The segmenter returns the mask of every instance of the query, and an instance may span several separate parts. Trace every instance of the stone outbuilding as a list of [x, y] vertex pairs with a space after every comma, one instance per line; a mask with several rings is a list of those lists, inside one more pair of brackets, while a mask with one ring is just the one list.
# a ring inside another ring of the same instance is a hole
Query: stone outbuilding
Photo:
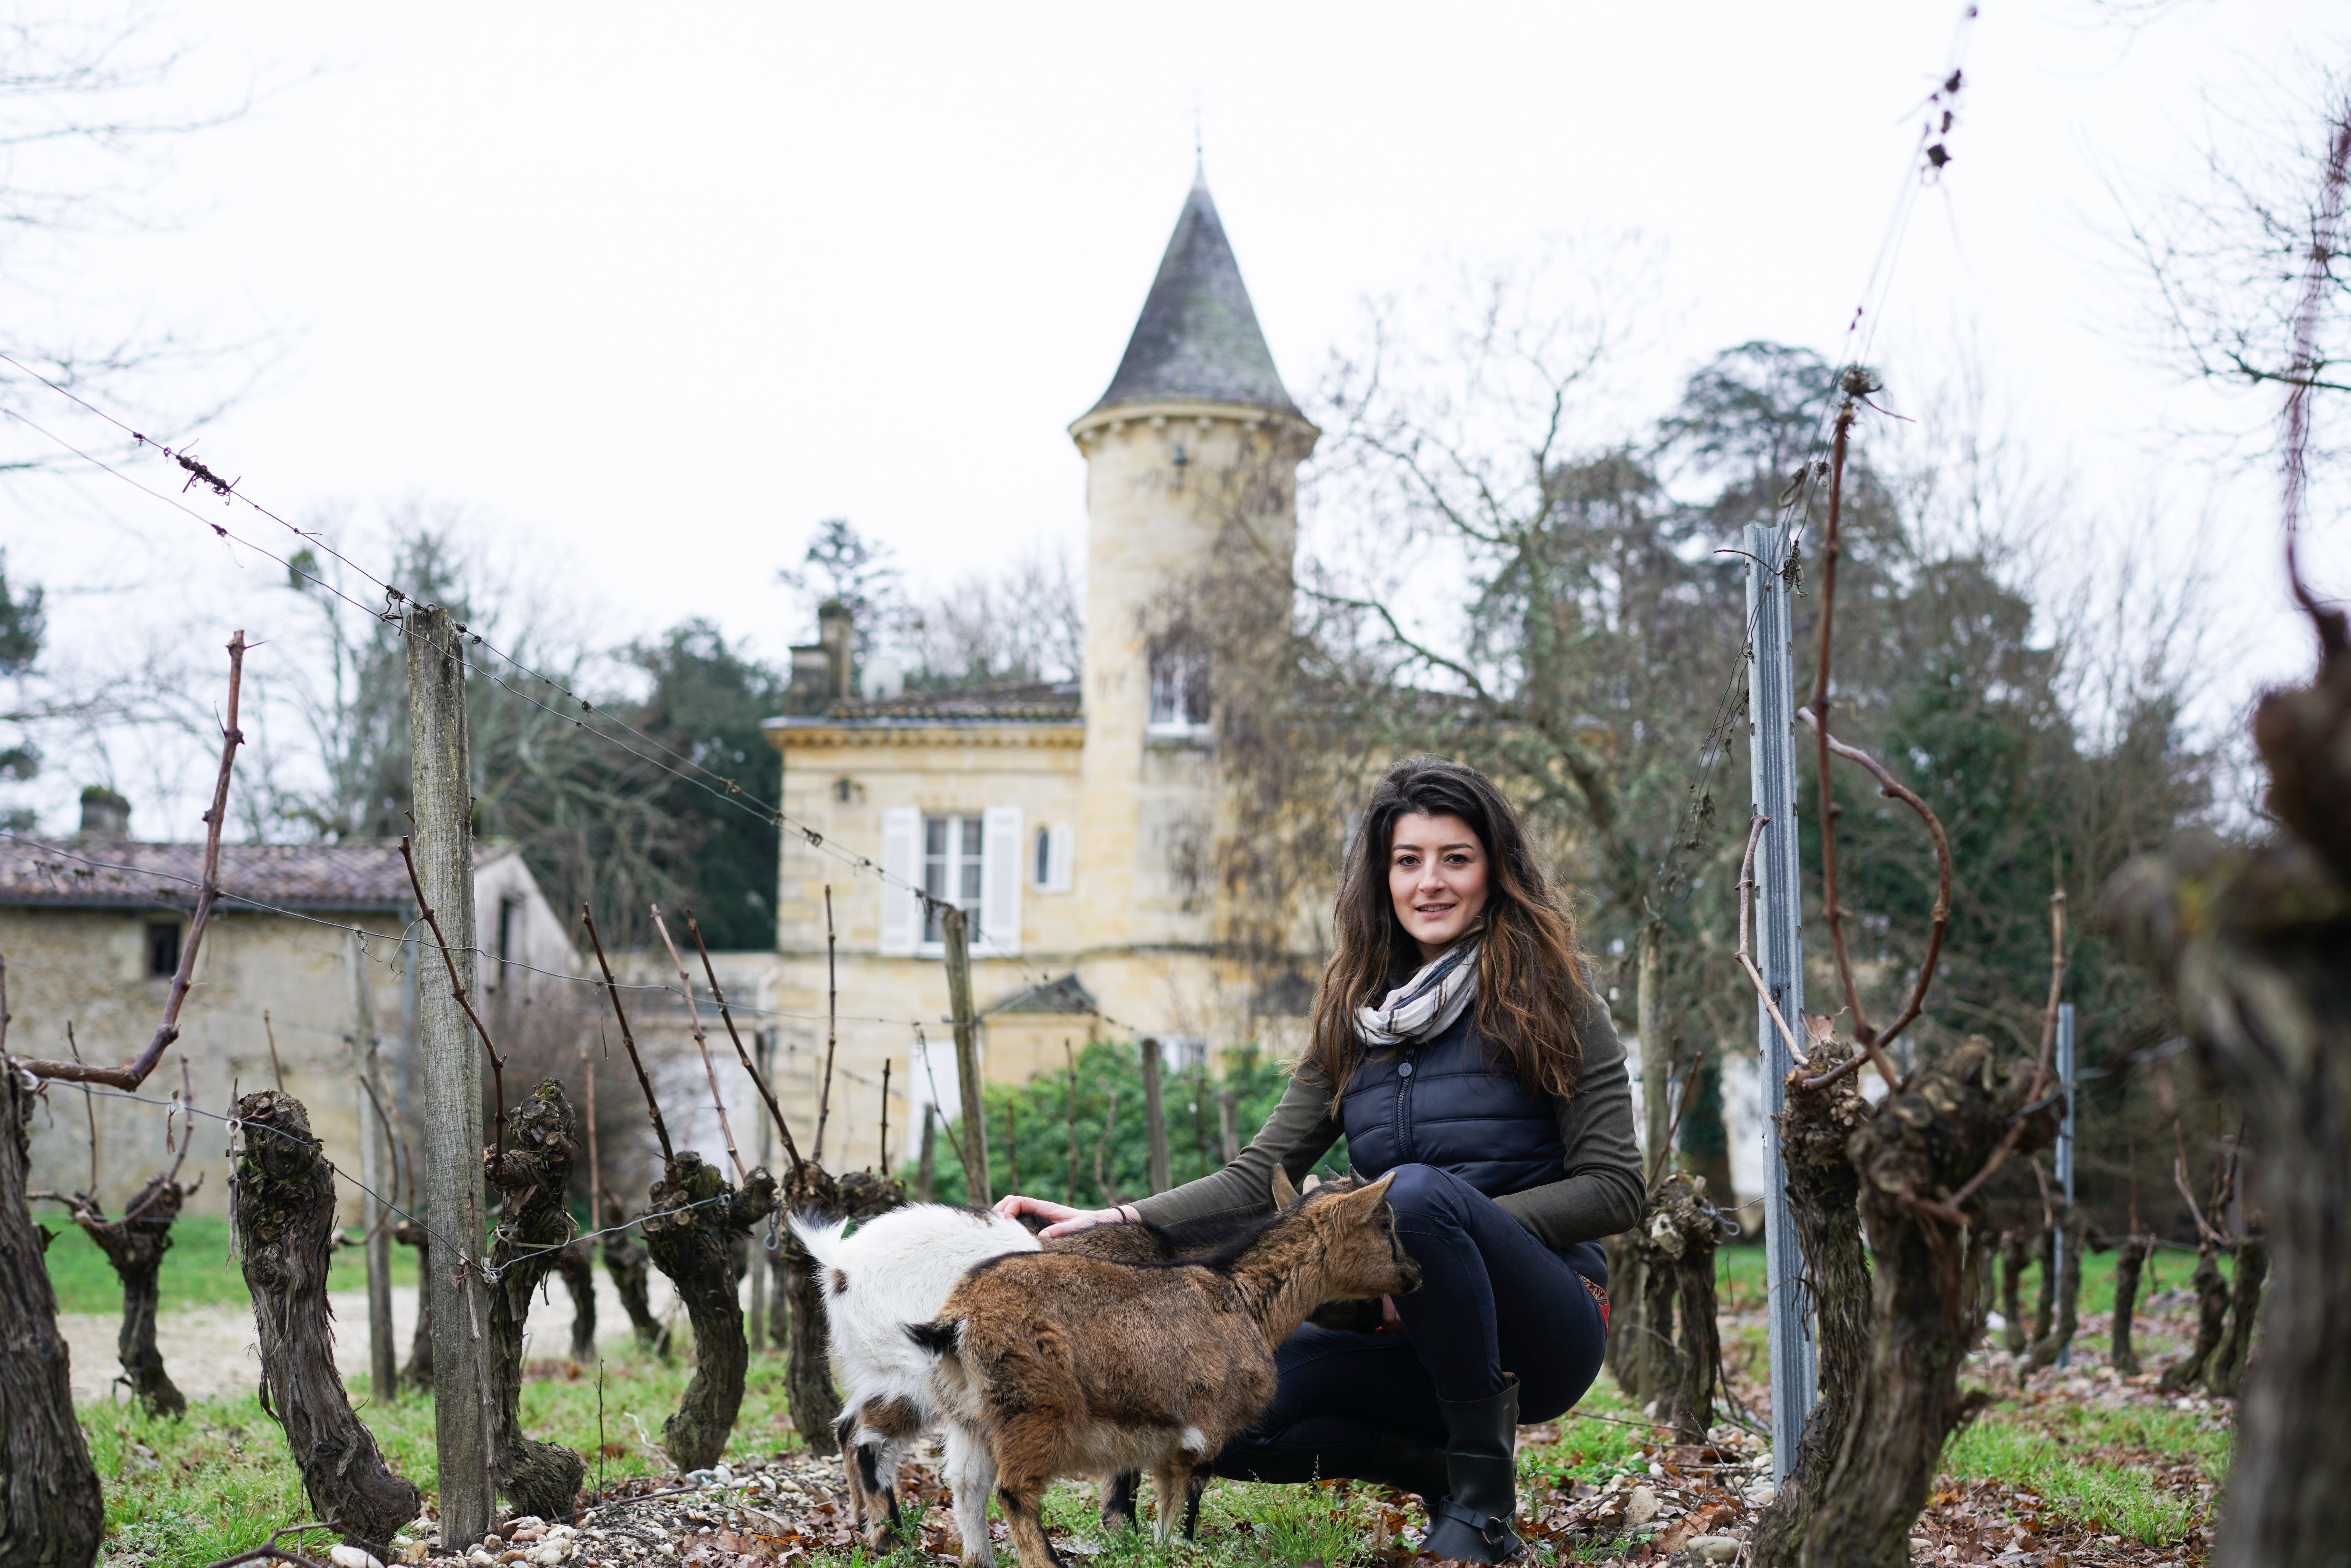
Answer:
[[[405, 940], [414, 906], [396, 840], [303, 845], [223, 844], [220, 899], [207, 925], [181, 1016], [181, 1039], [139, 1093], [146, 1100], [169, 1101], [187, 1063], [198, 1108], [225, 1114], [235, 1089], [247, 1092], [278, 1082], [303, 1101], [331, 1156], [356, 1172], [360, 1093], [355, 1041], [373, 1034], [393, 1121], [414, 1101], [411, 955], [434, 956]], [[185, 942], [204, 871], [202, 842], [149, 842], [128, 837], [128, 807], [106, 790], [86, 795], [81, 832], [63, 841], [0, 838], [0, 956], [5, 956], [10, 1052], [118, 1062], [137, 1054], [155, 1030]], [[486, 844], [476, 851], [475, 879], [481, 991], [494, 1029], [513, 1028], [531, 1001], [580, 969], [567, 931], [517, 852]], [[164, 1110], [99, 1092], [89, 1101], [72, 1085], [52, 1083], [33, 1128], [31, 1186], [70, 1193], [89, 1184], [94, 1116], [100, 1197], [111, 1211], [168, 1160]], [[225, 1125], [200, 1119], [183, 1179], [205, 1174], [190, 1214], [225, 1213]], [[356, 1222], [359, 1207], [347, 1188], [343, 1216]]]

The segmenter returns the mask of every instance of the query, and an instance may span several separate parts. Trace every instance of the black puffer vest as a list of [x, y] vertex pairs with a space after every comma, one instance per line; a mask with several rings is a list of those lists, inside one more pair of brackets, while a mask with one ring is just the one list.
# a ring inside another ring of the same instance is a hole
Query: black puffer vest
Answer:
[[1500, 1197], [1561, 1179], [1565, 1154], [1553, 1108], [1547, 1099], [1529, 1095], [1488, 1052], [1474, 1026], [1474, 1004], [1444, 1032], [1428, 1040], [1367, 1054], [1349, 1077], [1339, 1108], [1350, 1165], [1364, 1178], [1374, 1179], [1398, 1164], [1422, 1164], [1448, 1171], [1490, 1197]]

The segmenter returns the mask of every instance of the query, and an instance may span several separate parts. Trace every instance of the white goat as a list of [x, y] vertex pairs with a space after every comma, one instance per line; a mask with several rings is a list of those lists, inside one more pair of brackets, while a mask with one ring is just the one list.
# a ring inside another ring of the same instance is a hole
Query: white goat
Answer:
[[[847, 1222], [791, 1216], [790, 1229], [822, 1270], [831, 1364], [845, 1404], [835, 1429], [842, 1450], [855, 1524], [870, 1548], [882, 1551], [901, 1522], [894, 1485], [904, 1457], [920, 1437], [942, 1425], [931, 1384], [935, 1359], [907, 1338], [905, 1324], [931, 1322], [967, 1269], [991, 1257], [1041, 1249], [1027, 1227], [992, 1213], [936, 1204], [916, 1204], [889, 1211], [844, 1237]], [[986, 1512], [994, 1465], [951, 1426], [945, 1430], [944, 1465], [967, 1563], [993, 1564]]]

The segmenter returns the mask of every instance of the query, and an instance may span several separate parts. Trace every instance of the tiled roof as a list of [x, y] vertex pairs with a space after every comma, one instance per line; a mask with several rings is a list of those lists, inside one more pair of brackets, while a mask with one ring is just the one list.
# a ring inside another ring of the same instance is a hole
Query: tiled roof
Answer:
[[1299, 414], [1278, 373], [1204, 177], [1196, 181], [1187, 198], [1120, 366], [1094, 412], [1122, 404], [1149, 402], [1199, 402], [1244, 405], [1291, 415]]
[[1074, 682], [989, 687], [935, 693], [905, 693], [895, 697], [836, 700], [816, 716], [767, 720], [768, 727], [784, 727], [810, 723], [925, 723], [1077, 722], [1082, 718], [1081, 687]]
[[[57, 842], [38, 841], [0, 835], [0, 906], [193, 907], [202, 878], [204, 852], [202, 843], [163, 843], [87, 838]], [[396, 841], [378, 840], [332, 844], [289, 845], [224, 844], [221, 850], [221, 883], [226, 901], [302, 910], [405, 910], [412, 898]], [[507, 852], [477, 846], [476, 864]]]
[[1003, 1014], [1099, 1014], [1100, 1005], [1092, 994], [1073, 972], [1060, 979], [1033, 986], [1001, 1002], [982, 1010], [983, 1018]]

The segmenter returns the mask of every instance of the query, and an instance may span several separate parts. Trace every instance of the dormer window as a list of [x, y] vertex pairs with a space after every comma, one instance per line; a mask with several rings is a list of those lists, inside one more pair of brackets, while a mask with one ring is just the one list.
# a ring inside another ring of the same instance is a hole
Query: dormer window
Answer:
[[1210, 697], [1207, 651], [1190, 638], [1170, 638], [1155, 641], [1151, 649], [1147, 734], [1158, 737], [1187, 737], [1204, 735], [1208, 731]]

